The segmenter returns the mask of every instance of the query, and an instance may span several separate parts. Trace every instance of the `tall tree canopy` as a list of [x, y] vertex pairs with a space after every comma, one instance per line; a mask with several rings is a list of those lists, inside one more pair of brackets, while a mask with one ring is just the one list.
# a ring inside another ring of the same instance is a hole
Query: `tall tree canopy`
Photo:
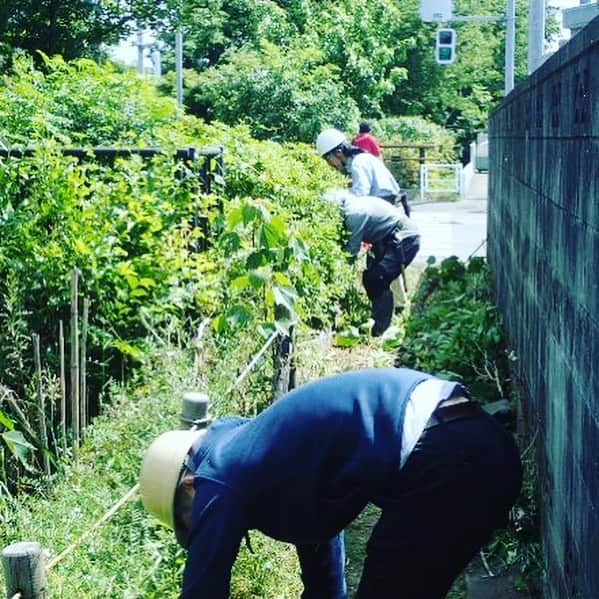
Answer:
[[[419, 17], [419, 0], [21, 0], [0, 0], [0, 51], [17, 47], [70, 58], [85, 56], [98, 57], [104, 44], [111, 43], [138, 25], [152, 25], [170, 49], [174, 47], [174, 31], [180, 27], [184, 34], [185, 101], [190, 111], [206, 119], [248, 124], [256, 136], [311, 141], [319, 128], [328, 124], [352, 128], [360, 117], [374, 119], [392, 116], [420, 116], [450, 129], [465, 143], [486, 123], [488, 112], [504, 93], [504, 60], [505, 22], [454, 22], [458, 37], [457, 60], [453, 65], [439, 66], [434, 59], [435, 33], [440, 24], [423, 23]], [[456, 15], [501, 17], [505, 12], [505, 0], [454, 0], [454, 11]], [[525, 76], [528, 0], [517, 0], [516, 78]], [[166, 52], [163, 61], [166, 71], [174, 69], [173, 52]], [[548, 31], [555, 33], [554, 19], [549, 19]], [[172, 86], [172, 75], [166, 79], [166, 86]]]

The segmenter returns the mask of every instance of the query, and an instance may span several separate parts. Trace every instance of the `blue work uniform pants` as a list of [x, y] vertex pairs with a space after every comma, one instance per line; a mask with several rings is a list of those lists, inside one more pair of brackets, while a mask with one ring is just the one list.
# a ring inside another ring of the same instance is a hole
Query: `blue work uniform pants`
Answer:
[[402, 270], [412, 262], [419, 249], [419, 236], [413, 236], [400, 240], [395, 232], [380, 243], [380, 247], [375, 248], [375, 255], [368, 258], [367, 267], [363, 274], [363, 284], [372, 306], [372, 316], [374, 323], [372, 330], [372, 335], [380, 335], [389, 327], [393, 314], [393, 294], [390, 288], [391, 282], [401, 274]]

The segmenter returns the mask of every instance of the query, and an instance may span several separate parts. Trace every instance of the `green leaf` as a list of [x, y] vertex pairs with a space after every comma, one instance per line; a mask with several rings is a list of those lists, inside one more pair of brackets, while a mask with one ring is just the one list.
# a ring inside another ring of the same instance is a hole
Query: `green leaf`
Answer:
[[284, 286], [291, 287], [292, 285], [291, 280], [283, 273], [278, 271], [273, 273], [273, 276], [275, 280], [279, 285]]
[[273, 222], [275, 219], [270, 222], [262, 225], [259, 230], [259, 242], [262, 247], [270, 249], [286, 245], [287, 240], [283, 230], [277, 224]]
[[244, 327], [248, 325], [252, 320], [252, 315], [250, 311], [245, 306], [239, 305], [235, 305], [229, 309], [226, 316], [228, 324], [234, 327]]
[[273, 288], [274, 299], [276, 304], [284, 307], [291, 313], [295, 313], [295, 301], [297, 297], [297, 294], [294, 288], [289, 286], [281, 286], [275, 285]]
[[270, 278], [270, 269], [257, 269], [252, 271], [248, 273], [248, 277], [251, 284], [253, 288], [258, 289], [262, 287]]
[[347, 330], [339, 333], [333, 338], [333, 345], [339, 347], [347, 348], [356, 345], [360, 341], [361, 337], [360, 333], [356, 327], [349, 327]]
[[265, 265], [269, 263], [268, 256], [268, 252], [261, 250], [259, 251], [253, 252], [247, 257], [246, 262], [246, 268], [249, 270], [253, 270]]
[[235, 208], [230, 210], [227, 216], [226, 222], [229, 230], [232, 230], [239, 224], [243, 221], [243, 214], [241, 208]]
[[244, 226], [255, 220], [259, 220], [262, 214], [260, 210], [254, 206], [246, 203], [242, 208], [242, 215]]
[[232, 281], [230, 285], [232, 289], [241, 290], [247, 288], [250, 283], [249, 275], [243, 275], [238, 277], [237, 277]]
[[302, 261], [306, 260], [310, 257], [306, 246], [304, 242], [300, 239], [296, 237], [292, 237], [289, 242], [289, 246], [290, 246], [296, 259]]
[[0, 410], [0, 425], [4, 426], [5, 428], [9, 430], [13, 430], [14, 428], [14, 423], [10, 417], [2, 410]]
[[212, 325], [213, 329], [218, 333], [222, 333], [226, 331], [228, 327], [227, 319], [225, 314], [220, 314], [212, 320]]
[[138, 348], [127, 342], [123, 340], [113, 340], [109, 345], [119, 350], [123, 354], [129, 356], [135, 360], [140, 361], [144, 358], [144, 353]]
[[27, 469], [31, 470], [32, 468], [29, 458], [31, 457], [32, 453], [35, 448], [28, 442], [20, 431], [15, 430], [11, 430], [2, 433], [1, 435], [12, 455], [20, 461]]

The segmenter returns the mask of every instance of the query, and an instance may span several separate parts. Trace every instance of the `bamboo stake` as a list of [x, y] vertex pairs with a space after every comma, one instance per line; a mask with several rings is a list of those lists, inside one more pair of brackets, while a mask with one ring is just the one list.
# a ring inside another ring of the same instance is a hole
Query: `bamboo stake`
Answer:
[[81, 336], [80, 363], [80, 391], [81, 413], [81, 428], [83, 434], [88, 424], [88, 407], [86, 383], [86, 349], [88, 326], [90, 298], [84, 298], [83, 307], [83, 318]]
[[80, 425], [79, 418], [80, 414], [79, 399], [79, 342], [78, 319], [78, 271], [75, 267], [72, 272], [71, 281], [71, 329], [70, 333], [71, 341], [71, 353], [70, 357], [71, 377], [71, 408], [72, 426], [74, 435], [73, 452], [75, 459], [78, 455], [80, 436]]
[[41, 368], [40, 345], [40, 339], [38, 334], [33, 334], [32, 338], [34, 350], [34, 359], [36, 378], [36, 392], [40, 417], [40, 426], [41, 448], [43, 455], [44, 470], [47, 477], [51, 475], [50, 467], [47, 430], [46, 422], [45, 403], [44, 394], [42, 388], [42, 375]]
[[10, 403], [12, 407], [19, 419], [23, 427], [29, 436], [34, 442], [35, 444], [40, 445], [41, 443], [36, 433], [32, 428], [26, 416], [21, 409], [11, 391], [7, 389], [0, 389], [3, 394], [2, 400], [6, 399]]
[[60, 365], [60, 392], [61, 398], [60, 411], [61, 433], [61, 439], [63, 454], [66, 454], [67, 447], [66, 442], [66, 384], [65, 361], [65, 347], [64, 328], [63, 321], [59, 320], [59, 343]]

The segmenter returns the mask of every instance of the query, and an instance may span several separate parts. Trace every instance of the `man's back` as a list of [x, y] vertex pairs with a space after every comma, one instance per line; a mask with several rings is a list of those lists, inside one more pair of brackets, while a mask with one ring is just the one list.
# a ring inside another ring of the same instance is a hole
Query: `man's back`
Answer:
[[199, 478], [205, 478], [229, 488], [248, 505], [249, 526], [279, 539], [293, 542], [318, 540], [336, 532], [351, 520], [384, 485], [392, 472], [399, 469], [403, 420], [407, 401], [413, 388], [430, 375], [406, 369], [387, 368], [345, 373], [302, 386], [283, 397], [254, 419], [235, 419], [211, 426], [204, 441], [207, 453], [196, 473]]

